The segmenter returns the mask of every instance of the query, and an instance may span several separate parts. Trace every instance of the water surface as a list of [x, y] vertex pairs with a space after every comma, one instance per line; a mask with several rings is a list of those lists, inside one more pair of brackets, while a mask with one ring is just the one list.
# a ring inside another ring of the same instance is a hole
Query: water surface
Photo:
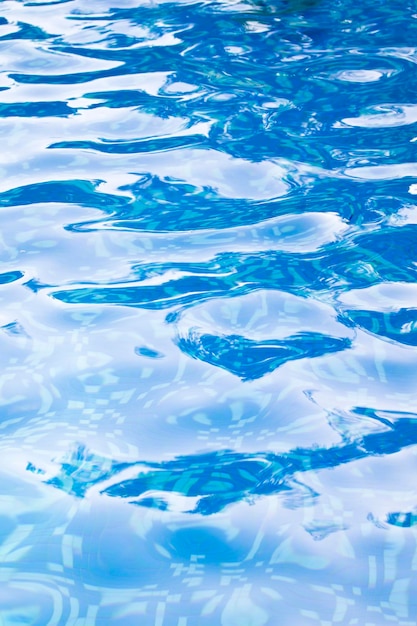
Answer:
[[179, 0], [175, 1], [107, 0], [4, 1], [0, 3], [0, 133], [1, 137], [0, 218], [0, 466], [2, 490], [0, 500], [0, 621], [3, 626], [244, 626], [415, 625], [417, 618], [417, 495], [415, 485], [417, 442], [417, 160], [417, 10], [414, 2], [302, 0]]

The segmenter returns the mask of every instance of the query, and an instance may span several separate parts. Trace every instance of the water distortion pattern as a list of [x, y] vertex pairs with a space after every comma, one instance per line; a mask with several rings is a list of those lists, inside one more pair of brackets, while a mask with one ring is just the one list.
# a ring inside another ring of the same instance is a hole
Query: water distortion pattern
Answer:
[[0, 624], [8, 626], [415, 626], [417, 619], [417, 494], [415, 483], [417, 444], [417, 173], [417, 10], [414, 2], [300, 0], [5, 0], [0, 3], [0, 365]]

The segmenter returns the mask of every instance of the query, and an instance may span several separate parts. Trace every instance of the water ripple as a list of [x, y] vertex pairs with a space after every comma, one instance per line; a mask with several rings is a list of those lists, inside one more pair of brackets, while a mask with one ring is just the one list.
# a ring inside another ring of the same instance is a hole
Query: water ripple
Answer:
[[[192, 308], [185, 312], [177, 323], [177, 343], [181, 350], [192, 357], [222, 368], [246, 380], [256, 379], [292, 360], [315, 357], [350, 348], [349, 331], [332, 318], [333, 311], [313, 301], [308, 304], [303, 299], [273, 291], [259, 291], [253, 294], [226, 300], [213, 300], [207, 304]], [[319, 332], [326, 317], [325, 326], [327, 333]]]
[[11, 0], [1, 3], [0, 153], [0, 433], [2, 493], [0, 497], [1, 615], [5, 624], [156, 626], [273, 626], [278, 613], [281, 625], [415, 623], [415, 500], [417, 295], [416, 37], [417, 19], [415, 3], [355, 2], [320, 0], [94, 0]]
[[[174, 493], [185, 496], [183, 511], [208, 515], [216, 513], [228, 505], [242, 501], [249, 501], [252, 496], [268, 496], [288, 490], [304, 491], [313, 499], [319, 495], [295, 479], [302, 472], [316, 472], [328, 468], [334, 468], [341, 464], [356, 462], [369, 456], [395, 453], [407, 446], [415, 445], [417, 440], [416, 416], [385, 413], [383, 417], [374, 412], [358, 407], [353, 412], [359, 415], [367, 414], [382, 427], [359, 438], [349, 440], [332, 448], [297, 449], [281, 455], [270, 453], [245, 454], [226, 450], [179, 458], [159, 463], [141, 461], [125, 463], [97, 456], [80, 444], [59, 463], [61, 468], [57, 475], [45, 480], [46, 484], [81, 498], [86, 496], [86, 491], [100, 485], [100, 493], [113, 497], [127, 499], [129, 503], [165, 510], [173, 506], [177, 509], [182, 503], [169, 496]], [[289, 501], [290, 506], [302, 506], [306, 503], [304, 498], [296, 505], [296, 499]], [[43, 473], [30, 464], [27, 469], [32, 472]], [[134, 472], [135, 477], [119, 479], [124, 475]]]

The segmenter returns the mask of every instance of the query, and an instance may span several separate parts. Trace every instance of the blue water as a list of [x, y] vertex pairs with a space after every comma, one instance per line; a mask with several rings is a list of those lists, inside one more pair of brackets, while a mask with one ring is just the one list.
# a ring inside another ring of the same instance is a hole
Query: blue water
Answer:
[[417, 158], [417, 5], [412, 0], [175, 0], [3, 0], [0, 4], [0, 261], [0, 626], [415, 626], [417, 619]]

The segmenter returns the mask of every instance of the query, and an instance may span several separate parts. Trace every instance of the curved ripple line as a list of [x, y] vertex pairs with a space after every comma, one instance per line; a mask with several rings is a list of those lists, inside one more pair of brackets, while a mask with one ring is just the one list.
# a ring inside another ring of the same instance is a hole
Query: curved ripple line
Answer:
[[[128, 500], [132, 504], [165, 509], [169, 506], [165, 494], [176, 493], [195, 501], [194, 508], [185, 508], [183, 512], [207, 515], [218, 513], [230, 504], [246, 501], [252, 497], [268, 496], [298, 488], [299, 483], [293, 483], [294, 475], [306, 472], [315, 472], [373, 456], [393, 454], [417, 443], [417, 419], [415, 415], [384, 412], [385, 429], [378, 432], [372, 432], [331, 447], [297, 448], [281, 455], [270, 452], [242, 453], [225, 450], [180, 457], [170, 461], [154, 462], [139, 461], [127, 463], [118, 462], [91, 452], [83, 445], [79, 445], [69, 452], [60, 464], [60, 470], [56, 476], [45, 480], [45, 483], [79, 497], [84, 497], [89, 490], [110, 480], [111, 484], [99, 490], [101, 494]], [[366, 409], [366, 415], [380, 421], [377, 412]], [[120, 474], [126, 473], [135, 474], [133, 478], [121, 479]], [[358, 408], [354, 410], [360, 416], [364, 409]], [[30, 466], [28, 471], [37, 471], [34, 466]], [[313, 497], [319, 496], [310, 492]]]

